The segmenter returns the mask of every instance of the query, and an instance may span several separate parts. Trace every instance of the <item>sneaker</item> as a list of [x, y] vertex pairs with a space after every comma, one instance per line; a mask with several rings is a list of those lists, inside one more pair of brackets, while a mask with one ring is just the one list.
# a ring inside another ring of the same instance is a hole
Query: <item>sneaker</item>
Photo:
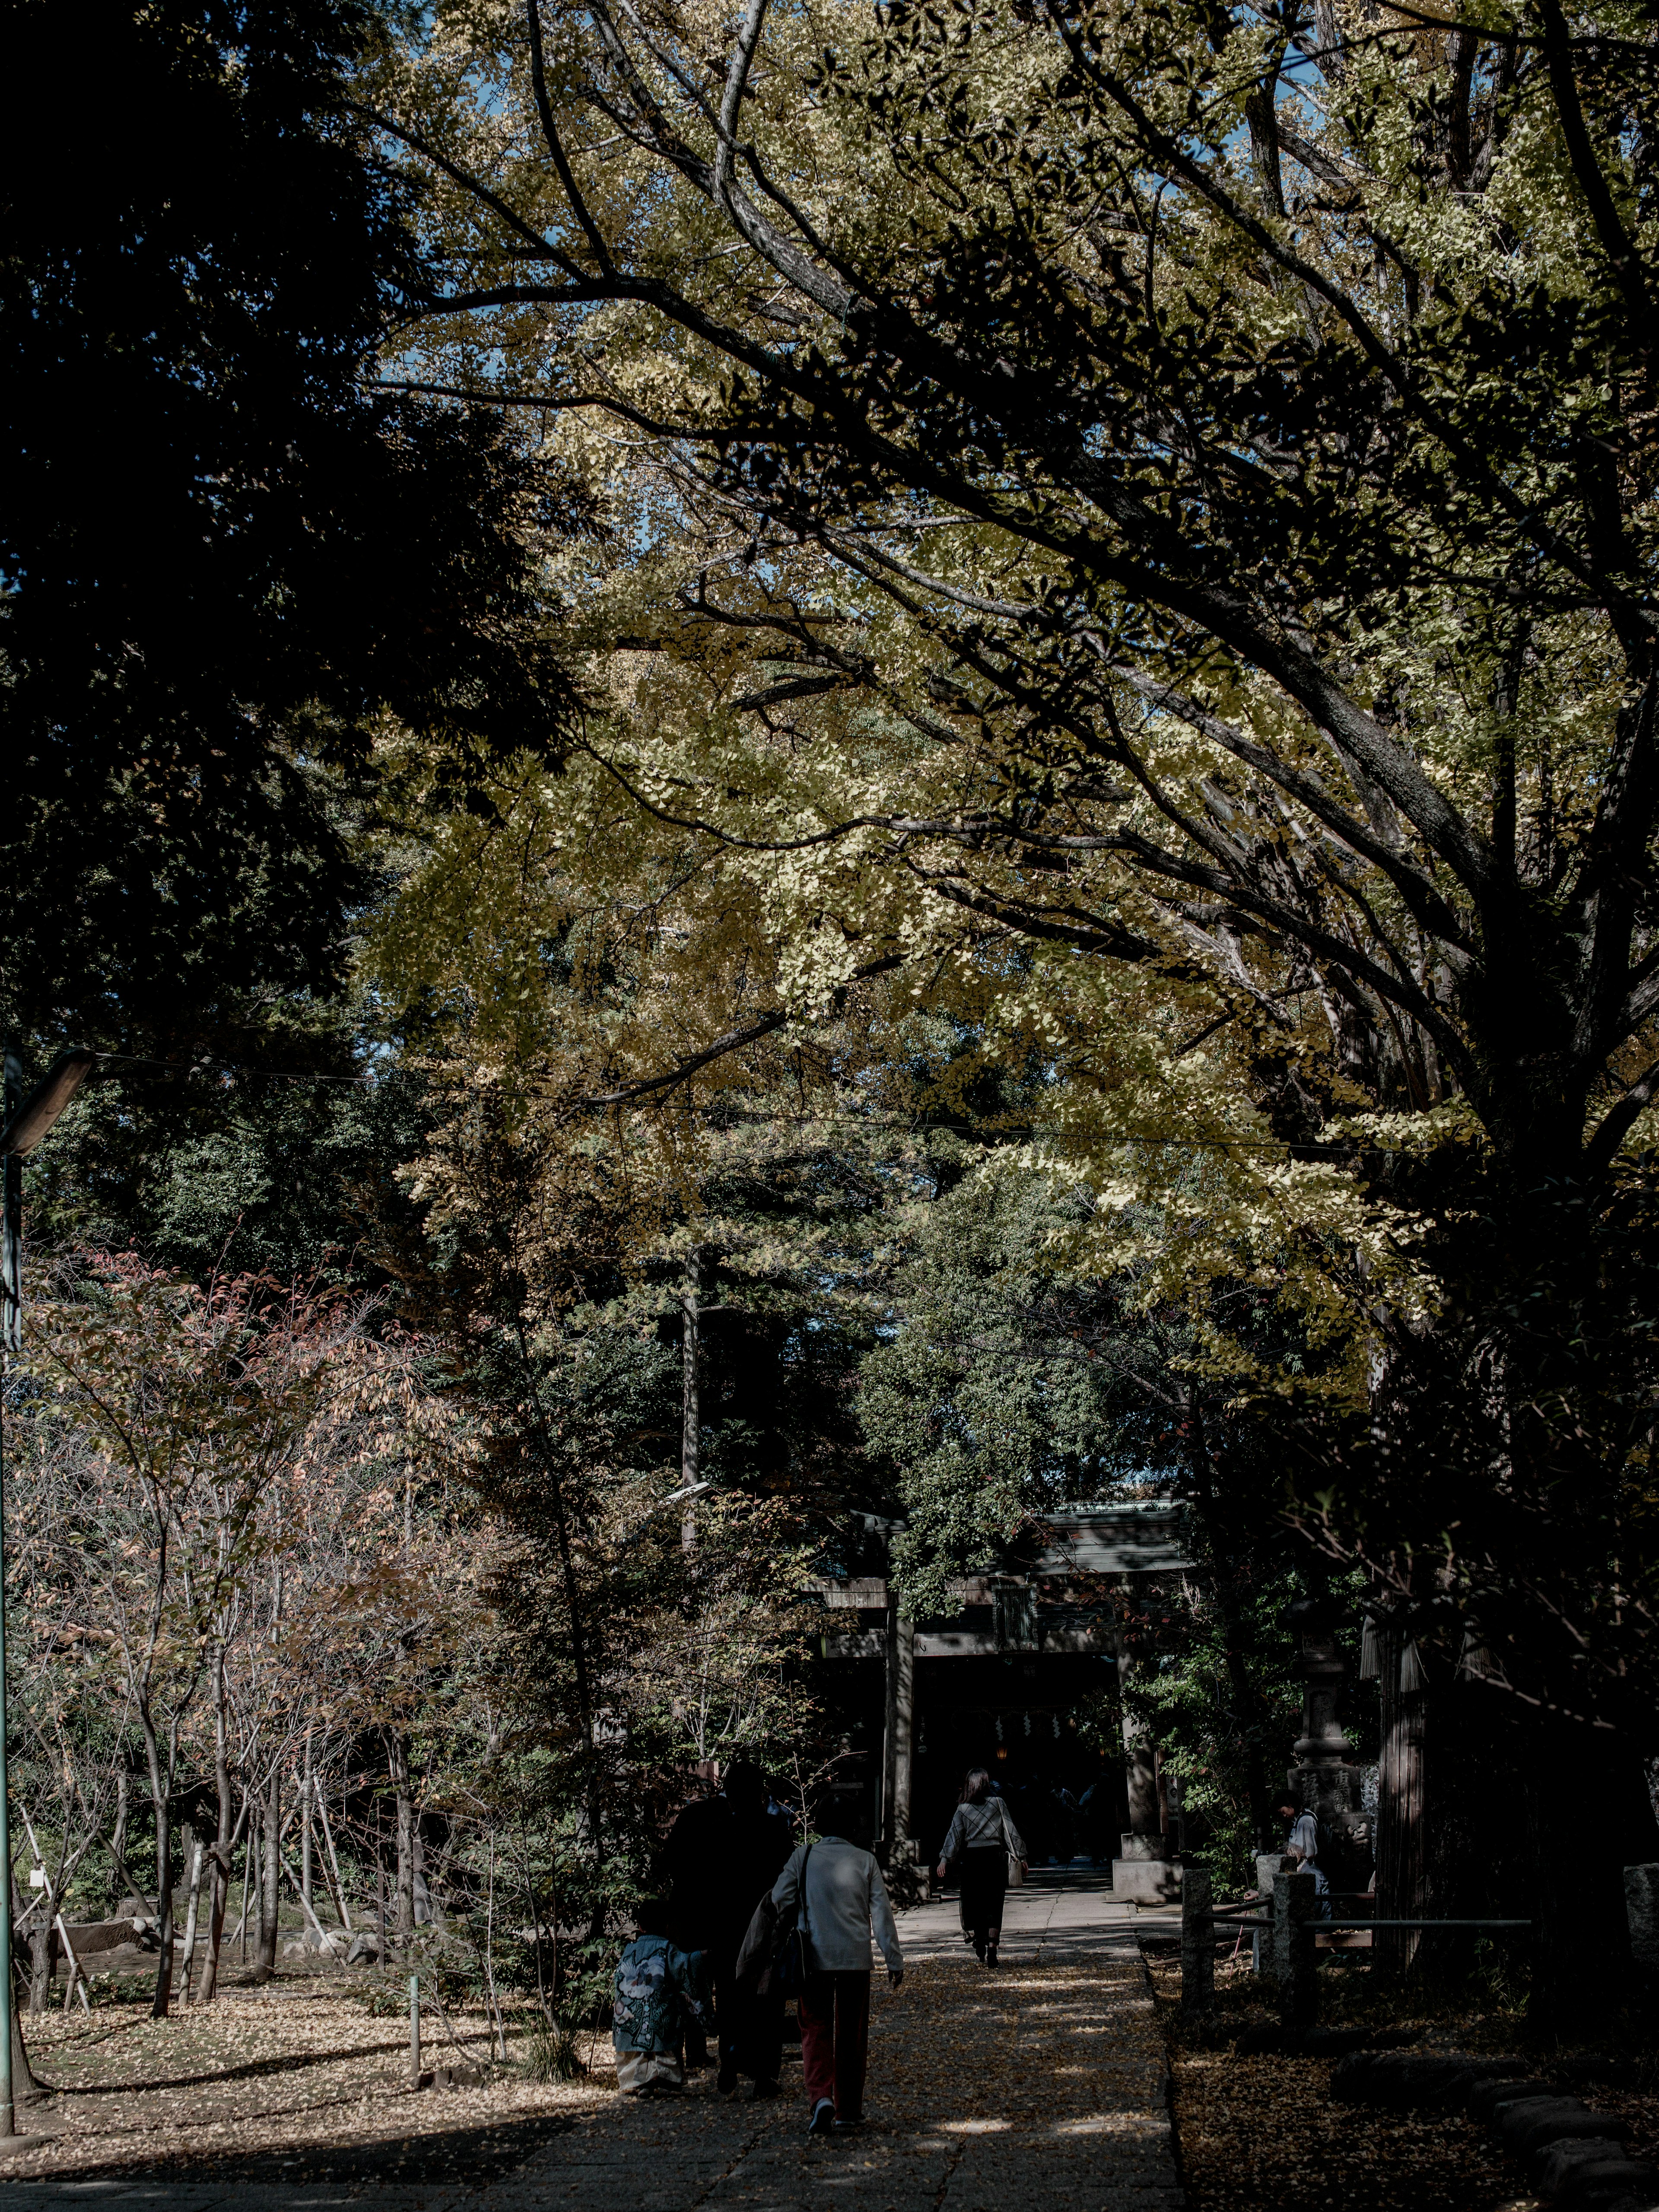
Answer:
[[998, 1964], [998, 1949], [996, 1944], [988, 1944], [984, 1955], [984, 1962], [988, 1967], [994, 1968]]
[[823, 2098], [815, 2105], [808, 2127], [808, 2134], [821, 2135], [831, 2132], [834, 2125], [835, 2113], [833, 2100]]
[[718, 2073], [716, 2085], [718, 2094], [724, 2097], [730, 2097], [736, 2094], [738, 2085], [738, 2075], [735, 2067], [722, 2066]]
[[753, 2083], [750, 2093], [750, 2101], [762, 2101], [779, 2097], [782, 2094], [781, 2085], [778, 2081], [757, 2079]]
[[861, 2113], [844, 2118], [837, 2116], [835, 2122], [836, 2132], [854, 2131], [862, 2129], [865, 2124], [864, 2117]]

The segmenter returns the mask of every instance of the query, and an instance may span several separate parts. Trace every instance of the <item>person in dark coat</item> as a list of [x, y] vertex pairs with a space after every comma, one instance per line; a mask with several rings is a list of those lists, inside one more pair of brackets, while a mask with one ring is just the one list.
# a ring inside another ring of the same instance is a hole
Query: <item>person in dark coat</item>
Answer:
[[687, 1805], [678, 1816], [662, 1853], [661, 1871], [669, 1885], [672, 1936], [679, 1948], [704, 1952], [714, 1984], [719, 2046], [718, 2087], [723, 2095], [735, 2094], [740, 2075], [751, 2078], [756, 2100], [779, 2094], [782, 2034], [782, 1996], [737, 1984], [736, 1959], [757, 1906], [771, 1890], [794, 1847], [788, 1819], [769, 1809], [765, 1779], [753, 1763], [738, 1759], [726, 1769], [720, 1795]]

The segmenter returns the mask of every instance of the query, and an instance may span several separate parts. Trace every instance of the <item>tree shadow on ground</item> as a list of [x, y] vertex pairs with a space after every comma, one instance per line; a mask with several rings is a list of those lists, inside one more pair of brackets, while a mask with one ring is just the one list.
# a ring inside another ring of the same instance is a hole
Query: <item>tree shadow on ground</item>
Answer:
[[[143, 2083], [145, 2092], [170, 2091], [279, 2076], [316, 2066], [405, 2051], [408, 2047], [406, 2037], [378, 2045], [356, 2045], [338, 2050], [289, 2053], [213, 2071], [179, 2076], [156, 2076]], [[131, 2081], [84, 2083], [60, 2082], [51, 2085], [57, 2093], [75, 2097], [118, 2095], [131, 2098], [135, 2093]]]
[[286, 2149], [256, 2152], [174, 2150], [161, 2155], [120, 2157], [59, 2177], [29, 2177], [29, 2186], [39, 2187], [57, 2179], [64, 2188], [80, 2191], [99, 2181], [164, 2180], [176, 2187], [198, 2183], [258, 2182], [266, 2184], [440, 2183], [477, 2187], [514, 2175], [536, 2152], [574, 2127], [574, 2114], [543, 2114], [520, 2121], [472, 2126], [369, 2142], [343, 2141], [308, 2142]]

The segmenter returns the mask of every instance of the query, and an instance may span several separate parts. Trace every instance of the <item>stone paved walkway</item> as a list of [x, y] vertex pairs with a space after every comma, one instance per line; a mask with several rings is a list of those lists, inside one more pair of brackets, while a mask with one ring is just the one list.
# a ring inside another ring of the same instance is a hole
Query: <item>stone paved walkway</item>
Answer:
[[962, 1947], [951, 1902], [918, 1908], [901, 1923], [911, 1971], [896, 1993], [878, 1978], [873, 2003], [868, 2127], [843, 2137], [807, 2139], [798, 2063], [786, 2067], [786, 2098], [762, 2106], [720, 2100], [707, 2073], [683, 2100], [606, 2100], [512, 2176], [483, 2187], [351, 2185], [323, 2187], [248, 2182], [0, 2181], [0, 2212], [63, 2212], [65, 2206], [108, 2199], [134, 2212], [318, 2212], [359, 2201], [368, 2212], [1177, 2212], [1182, 2201], [1172, 2160], [1163, 2055], [1129, 1915], [1085, 1878], [1049, 1875], [1010, 1898], [1002, 1968], [987, 1974]]

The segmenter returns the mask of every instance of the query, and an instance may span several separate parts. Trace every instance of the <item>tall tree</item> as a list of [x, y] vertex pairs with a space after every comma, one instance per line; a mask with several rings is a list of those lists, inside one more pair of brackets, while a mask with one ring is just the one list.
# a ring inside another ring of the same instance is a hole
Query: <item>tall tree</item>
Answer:
[[[1198, 1139], [1235, 1160], [1210, 1211], [1301, 1296], [1312, 1326], [1352, 1354], [1301, 1435], [1334, 1550], [1361, 1559], [1448, 1670], [1467, 1646], [1538, 1719], [1540, 1886], [1553, 1889], [1555, 1777], [1651, 1742], [1659, 1563], [1640, 1522], [1651, 1421], [1651, 1201], [1642, 1155], [1659, 1085], [1653, 836], [1659, 817], [1659, 616], [1654, 567], [1656, 35], [1650, 15], [1534, 1], [1425, 23], [1353, 4], [1121, 11], [1079, 0], [779, 12], [750, 0], [717, 53], [704, 17], [672, 5], [548, 12], [527, 0], [521, 35], [416, 52], [385, 94], [388, 143], [441, 179], [446, 278], [415, 305], [430, 338], [422, 383], [625, 423], [630, 487], [657, 534], [633, 574], [633, 630], [707, 678], [701, 715], [639, 715], [605, 738], [609, 765], [648, 806], [719, 839], [764, 882], [796, 1005], [880, 952], [988, 963], [1023, 939], [1050, 1030], [1111, 1106], [1094, 1124], [1132, 1188], [1157, 1181], [1161, 1146]], [[1636, 1832], [1607, 1834], [1576, 1931], [1545, 1943], [1544, 2002], [1586, 2002], [1623, 1938], [1618, 1864]], [[1215, 1260], [1195, 1218], [1180, 1247], [1200, 1279]]]

